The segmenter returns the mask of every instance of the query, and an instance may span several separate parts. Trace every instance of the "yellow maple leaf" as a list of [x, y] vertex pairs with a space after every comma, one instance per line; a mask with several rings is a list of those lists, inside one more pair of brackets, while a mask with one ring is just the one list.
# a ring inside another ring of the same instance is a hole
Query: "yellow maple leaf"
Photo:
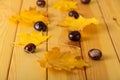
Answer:
[[46, 24], [50, 23], [49, 22], [47, 15], [46, 17], [47, 14], [46, 13], [42, 13], [42, 12], [36, 10], [36, 8], [31, 8], [31, 6], [29, 10], [25, 10], [23, 11], [19, 14], [11, 16], [10, 20], [16, 22], [18, 22], [26, 24], [33, 24], [38, 21], [42, 21]]
[[85, 66], [88, 66], [87, 62], [86, 64], [81, 58], [80, 60], [80, 56], [77, 56], [69, 51], [63, 52], [62, 53], [58, 47], [53, 47], [55, 48], [51, 48], [53, 49], [47, 52], [45, 52], [45, 58], [41, 60], [38, 60], [39, 64], [40, 62], [41, 67], [48, 68], [52, 68], [58, 70], [64, 70], [71, 71], [73, 69], [77, 68], [81, 68]]
[[27, 45], [29, 43], [35, 43], [33, 44], [38, 45], [47, 40], [50, 36], [43, 36], [42, 32], [33, 32], [29, 33], [21, 33], [18, 37], [18, 41], [17, 41], [13, 44], [18, 45]]
[[77, 2], [66, 0], [67, 1], [61, 0], [53, 4], [53, 8], [62, 10], [66, 10], [69, 11], [67, 10], [77, 9], [78, 7], [77, 6]]
[[97, 20], [94, 18], [88, 18], [88, 19], [81, 16], [77, 19], [76, 19], [72, 17], [66, 17], [64, 21], [63, 21], [59, 24], [60, 26], [69, 28], [71, 30], [83, 30], [87, 25], [94, 24], [98, 24], [99, 23], [98, 20]]

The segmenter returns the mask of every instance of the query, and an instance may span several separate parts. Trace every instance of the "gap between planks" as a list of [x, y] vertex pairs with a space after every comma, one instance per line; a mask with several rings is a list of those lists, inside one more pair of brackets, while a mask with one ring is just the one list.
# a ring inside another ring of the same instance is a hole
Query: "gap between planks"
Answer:
[[[46, 80], [48, 80], [48, 69], [46, 67]], [[48, 40], [47, 38], [46, 45], [46, 51], [48, 51]], [[47, 10], [46, 10], [48, 13], [48, 0], [44, 0], [47, 2]], [[46, 34], [48, 37], [48, 28]], [[47, 13], [47, 17], [50, 17], [48, 15]]]
[[[81, 44], [81, 39], [79, 42], [79, 46], [81, 49], [81, 56], [84, 61], [84, 58], [82, 49]], [[84, 67], [85, 80], [88, 80], [87, 77], [86, 67]], [[78, 0], [76, 1], [77, 0], [73, 0], [71, 1], [75, 1], [79, 4], [77, 5], [78, 7], [79, 10], [80, 1], [82, 0], [79, 0], [79, 3]]]
[[[84, 73], [83, 73], [85, 76], [84, 80], [87, 80], [86, 68], [83, 69]], [[48, 68], [46, 71], [46, 76], [47, 76], [46, 80], [50, 80], [48, 78], [50, 73], [48, 72]], [[80, 49], [81, 47], [81, 41], [79, 41], [78, 43], [77, 41], [77, 45]], [[83, 60], [84, 58], [82, 52], [82, 51], [81, 49], [81, 54], [79, 53], [81, 56]], [[49, 41], [47, 41], [47, 51], [49, 48], [48, 49], [49, 44]], [[80, 2], [76, 1], [77, 0], [73, 0], [71, 1], [75, 1], [79, 4], [77, 5], [80, 5]], [[49, 35], [49, 31], [48, 29], [47, 35]], [[49, 9], [49, 7], [47, 7], [47, 12]], [[49, 18], [49, 13], [48, 16]], [[48, 2], [48, 0], [46, 1]], [[48, 3], [48, 4], [49, 4], [50, 3]], [[76, 44], [76, 43], [75, 42], [75, 44]]]
[[[114, 44], [109, 31], [107, 23], [106, 23], [104, 15], [102, 11], [99, 3], [98, 0], [96, 0], [101, 13], [103, 17], [103, 19], [107, 27], [108, 32], [112, 43], [114, 47], [115, 51], [119, 61], [120, 63], [120, 60], [117, 54]], [[11, 62], [13, 55], [14, 45], [13, 47], [11, 56], [8, 70], [7, 79], [8, 80], [9, 72], [11, 66]], [[46, 69], [46, 80], [48, 80], [48, 75], [49, 77], [48, 70], [48, 69]], [[20, 13], [22, 7], [23, 1], [24, 0], [21, 0], [21, 3], [19, 13]], [[48, 51], [48, 40], [45, 42], [47, 42], [46, 45], [46, 51]], [[17, 30], [19, 23], [17, 23], [16, 30], [16, 32], [14, 32], [17, 33]], [[81, 55], [84, 60], [83, 54], [82, 56], [83, 52], [82, 54], [82, 48], [81, 51]], [[84, 67], [85, 77], [86, 75], [86, 69]], [[50, 35], [48, 34], [49, 30], [48, 32], [47, 30], [46, 35]], [[47, 13], [48, 11], [48, 4], [47, 5]], [[80, 45], [81, 46], [81, 42], [79, 42], [79, 47]], [[15, 35], [15, 36], [14, 40], [15, 42], [16, 34]], [[48, 3], [48, 0], [46, 0], [47, 2]], [[48, 17], [50, 16], [48, 15], [47, 15]], [[74, 1], [76, 0], [72, 0]], [[87, 80], [87, 76], [86, 79]], [[81, 47], [80, 47], [80, 48], [81, 48]]]
[[[98, 0], [96, 0], [97, 3], [101, 14], [103, 18], [103, 20], [106, 26], [110, 39], [114, 49], [119, 63], [120, 63], [120, 58], [119, 57], [116, 49], [112, 38], [108, 27], [109, 27], [105, 19], [104, 12], [103, 14], [102, 8]], [[116, 21], [116, 20], [115, 19], [115, 21]]]
[[[11, 67], [11, 64], [13, 56], [14, 46], [12, 48], [12, 52], [10, 58], [8, 70], [6, 80], [8, 80], [9, 76], [9, 72]], [[15, 32], [14, 37], [14, 42], [16, 38], [17, 29], [18, 29], [19, 22], [16, 23], [16, 25], [17, 23]], [[20, 14], [23, 2], [23, 0], [21, 0], [20, 6], [18, 14]]]

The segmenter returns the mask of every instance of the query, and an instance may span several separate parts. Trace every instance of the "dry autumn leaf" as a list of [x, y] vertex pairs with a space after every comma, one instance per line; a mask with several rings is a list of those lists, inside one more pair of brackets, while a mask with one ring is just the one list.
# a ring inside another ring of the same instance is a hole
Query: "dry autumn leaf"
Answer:
[[43, 32], [33, 32], [29, 33], [22, 33], [18, 36], [18, 40], [13, 44], [18, 45], [27, 45], [29, 43], [35, 43], [33, 44], [38, 45], [47, 40], [50, 36], [45, 36], [41, 33]]
[[99, 23], [98, 20], [97, 20], [94, 18], [88, 18], [88, 19], [81, 16], [77, 19], [76, 19], [72, 17], [66, 17], [64, 21], [63, 21], [58, 25], [65, 27], [66, 27], [71, 30], [83, 30], [87, 25], [94, 24], [98, 24]]
[[47, 52], [45, 52], [45, 58], [41, 60], [38, 60], [39, 64], [40, 62], [41, 67], [48, 68], [52, 68], [58, 70], [62, 70], [71, 71], [73, 69], [77, 68], [81, 68], [85, 66], [88, 66], [87, 62], [86, 64], [81, 58], [80, 60], [80, 56], [77, 56], [69, 51], [63, 52], [62, 53], [58, 47], [53, 47], [55, 48], [51, 48], [53, 49]]
[[22, 11], [20, 14], [14, 15], [9, 19], [14, 22], [18, 22], [26, 24], [33, 24], [38, 21], [42, 21], [46, 24], [50, 23], [49, 22], [48, 17], [47, 18], [46, 13], [42, 13], [42, 12], [36, 10], [36, 8], [31, 8], [28, 10]]
[[77, 6], [77, 2], [68, 0], [61, 0], [59, 1], [55, 3], [54, 3], [52, 7], [56, 9], [58, 9], [68, 11], [73, 9], [77, 9], [78, 7]]

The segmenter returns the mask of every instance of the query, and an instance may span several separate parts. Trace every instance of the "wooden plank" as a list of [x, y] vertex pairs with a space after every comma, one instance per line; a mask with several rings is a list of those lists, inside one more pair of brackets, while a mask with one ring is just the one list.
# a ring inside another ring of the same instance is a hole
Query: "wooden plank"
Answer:
[[120, 41], [119, 43], [120, 39], [119, 35], [120, 33], [120, 7], [119, 9], [120, 5], [120, 0], [98, 0], [98, 3], [104, 18], [105, 22], [107, 26], [111, 37], [114, 45], [114, 47], [119, 58], [119, 63], [120, 61]]
[[10, 67], [9, 62], [10, 64], [13, 48], [12, 43], [13, 43], [15, 35], [17, 24], [11, 24], [9, 20], [9, 19], [12, 14], [19, 13], [20, 8], [21, 4], [21, 0], [7, 0], [3, 1], [5, 0], [0, 0], [0, 80], [6, 80], [8, 75], [9, 65]]
[[[87, 77], [88, 80], [119, 80], [120, 78], [120, 66], [116, 53], [114, 49], [114, 47], [111, 41], [111, 39], [108, 32], [107, 27], [105, 24], [104, 19], [101, 13], [97, 3], [96, 0], [92, 0], [90, 4], [88, 5], [80, 4], [79, 9], [80, 7], [80, 14], [81, 12], [84, 16], [85, 17], [96, 17], [100, 22], [101, 23], [97, 26], [91, 25], [84, 29], [85, 30], [81, 32], [82, 36], [81, 46], [82, 50], [82, 53], [85, 61], [86, 60], [90, 65], [90, 67], [86, 69], [86, 73]], [[103, 52], [103, 56], [101, 60], [100, 61], [96, 61], [92, 60], [88, 57], [88, 50], [95, 48], [99, 49]], [[80, 0], [76, 0], [76, 1], [80, 3]], [[101, 6], [103, 6], [102, 4]]]
[[[43, 58], [43, 54], [46, 50], [46, 43], [44, 43], [38, 46], [37, 47], [36, 53], [34, 54], [28, 54], [25, 52], [23, 48], [25, 47], [23, 46], [24, 47], [20, 46], [15, 46], [12, 59], [11, 66], [9, 74], [9, 80], [46, 80], [46, 69], [45, 69], [39, 66], [41, 65], [36, 61], [38, 60], [42, 58]], [[34, 29], [33, 25], [29, 26], [23, 25], [24, 24], [19, 24], [18, 27], [17, 32], [16, 34], [18, 35], [23, 32], [27, 33], [30, 32], [34, 31]], [[36, 4], [36, 0], [23, 0], [22, 9], [22, 10], [29, 9], [29, 7], [33, 7], [36, 6], [37, 8]], [[39, 10], [44, 11], [42, 10], [46, 11], [47, 10], [46, 6], [45, 8], [39, 8]], [[16, 39], [17, 41], [17, 38]]]
[[[79, 52], [76, 52], [76, 50], [71, 48], [67, 48], [70, 46], [68, 45], [73, 45], [73, 44], [77, 46], [79, 46], [79, 41], [78, 43], [70, 42], [70, 40], [68, 38], [68, 32], [69, 34], [68, 30], [65, 30], [67, 29], [61, 27], [57, 25], [59, 21], [60, 22], [66, 15], [67, 17], [67, 13], [65, 12], [63, 12], [63, 13], [58, 10], [52, 8], [51, 5], [59, 0], [48, 0], [48, 6], [49, 4], [48, 9], [48, 15], [50, 19], [51, 23], [50, 22], [49, 27], [48, 34], [52, 36], [48, 41], [48, 50], [49, 50], [54, 47], [60, 47], [60, 49], [68, 50], [72, 49], [74, 53], [75, 51], [77, 55], [82, 55], [79, 53], [81, 53], [79, 49]], [[75, 70], [71, 72], [62, 71], [52, 70], [49, 69], [48, 72], [48, 80], [86, 80], [85, 74], [84, 70]], [[65, 44], [67, 45], [62, 45]]]

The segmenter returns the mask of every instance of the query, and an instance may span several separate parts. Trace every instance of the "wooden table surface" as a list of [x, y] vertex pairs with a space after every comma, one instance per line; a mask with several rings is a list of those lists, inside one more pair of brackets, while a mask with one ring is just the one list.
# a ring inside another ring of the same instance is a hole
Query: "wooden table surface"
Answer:
[[[44, 43], [37, 47], [42, 51], [38, 51], [35, 55], [33, 54], [28, 54], [24, 52], [23, 47], [14, 46], [12, 43], [16, 41], [16, 36], [22, 32], [29, 32], [34, 30], [33, 27], [24, 27], [26, 26], [18, 23], [16, 24], [10, 22], [9, 20], [10, 16], [16, 13], [20, 13], [23, 10], [27, 9], [31, 6], [32, 7], [36, 6], [36, 0], [0, 0], [0, 80], [120, 80], [120, 0], [91, 0], [91, 3], [88, 5], [81, 4], [80, 0], [73, 0], [78, 2], [79, 9], [79, 13], [83, 15], [85, 17], [94, 17], [100, 21], [99, 25], [95, 26], [96, 25], [92, 25], [88, 27], [83, 31], [81, 32], [82, 38], [80, 42], [75, 43], [71, 43], [71, 44], [78, 45], [81, 47], [81, 54], [80, 54], [83, 58], [84, 60], [90, 64], [90, 67], [80, 70], [75, 70], [71, 72], [61, 71], [51, 70], [40, 67], [39, 63], [37, 61], [38, 59], [43, 58], [43, 53], [48, 50], [55, 46], [59, 43], [69, 43], [69, 41], [68, 36], [67, 38], [68, 33], [65, 29], [56, 25], [56, 21], [57, 21], [65, 14], [61, 14], [61, 17], [56, 15], [61, 13], [48, 7], [54, 2], [59, 0], [46, 0], [48, 6], [40, 10], [44, 10], [48, 12], [48, 16], [52, 22], [48, 25], [49, 29], [46, 33], [46, 35], [52, 35], [52, 36], [47, 42], [49, 43]], [[100, 49], [103, 53], [102, 59], [98, 61], [91, 60], [88, 56], [88, 51], [93, 48], [96, 48]], [[55, 45], [50, 44], [51, 42], [53, 43], [54, 41]], [[52, 15], [55, 15], [53, 18]], [[37, 55], [38, 57], [34, 56]]]

